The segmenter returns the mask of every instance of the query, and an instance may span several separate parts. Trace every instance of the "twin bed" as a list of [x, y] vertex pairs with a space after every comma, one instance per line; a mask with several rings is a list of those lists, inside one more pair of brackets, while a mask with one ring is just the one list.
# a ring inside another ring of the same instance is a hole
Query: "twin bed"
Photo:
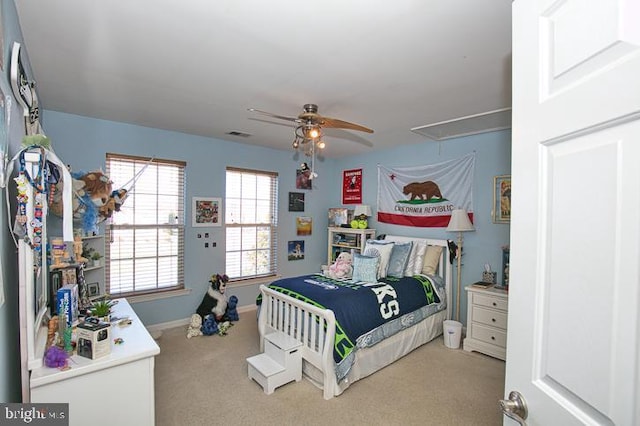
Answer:
[[[410, 249], [400, 274], [364, 281], [357, 278], [362, 275], [356, 269], [363, 265], [365, 257], [356, 256], [353, 280], [333, 279], [316, 274], [278, 280], [267, 286], [261, 286], [261, 305], [258, 324], [261, 350], [264, 350], [264, 336], [275, 331], [286, 334], [300, 342], [304, 376], [322, 390], [325, 400], [339, 395], [353, 383], [392, 363], [416, 348], [443, 334], [443, 320], [450, 319], [451, 265], [448, 261], [448, 241], [395, 236], [387, 236], [383, 242]], [[433, 263], [432, 269], [427, 269], [426, 262]]]

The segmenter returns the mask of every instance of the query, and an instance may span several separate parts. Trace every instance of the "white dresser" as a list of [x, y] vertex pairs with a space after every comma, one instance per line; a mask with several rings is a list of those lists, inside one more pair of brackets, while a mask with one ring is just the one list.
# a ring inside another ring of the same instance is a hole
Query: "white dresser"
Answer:
[[506, 355], [508, 305], [508, 294], [505, 290], [493, 287], [485, 289], [470, 286], [465, 288], [468, 293], [467, 324], [466, 338], [464, 339], [463, 348], [467, 351], [476, 351], [504, 360]]
[[[121, 327], [114, 323], [111, 328], [111, 353], [95, 360], [74, 355], [69, 360], [70, 369], [65, 371], [43, 366], [32, 371], [30, 379], [31, 402], [69, 403], [69, 425], [100, 425], [111, 426], [115, 424], [138, 425], [155, 425], [154, 358], [161, 351], [125, 298], [119, 300], [114, 307], [112, 316], [127, 317], [132, 320], [131, 325]], [[122, 344], [115, 344], [114, 339], [122, 339]]]

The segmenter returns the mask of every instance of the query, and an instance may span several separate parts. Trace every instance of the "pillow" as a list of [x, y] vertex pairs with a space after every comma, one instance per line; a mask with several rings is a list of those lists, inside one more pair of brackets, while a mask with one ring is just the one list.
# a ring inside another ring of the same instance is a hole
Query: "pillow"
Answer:
[[424, 257], [424, 261], [422, 270], [421, 274], [431, 275], [435, 275], [439, 262], [442, 250], [442, 246], [428, 246], [426, 253]]
[[412, 276], [421, 273], [424, 261], [424, 258], [427, 248], [426, 242], [421, 242], [414, 244], [407, 266], [405, 270], [405, 276]]
[[389, 263], [394, 244], [393, 242], [370, 239], [366, 241], [363, 254], [369, 256], [376, 256], [380, 258], [377, 277], [382, 278], [386, 277]]
[[412, 250], [413, 242], [407, 242], [405, 243], [395, 243], [392, 250], [388, 268], [387, 272], [387, 276], [395, 277], [400, 278], [404, 276], [405, 270]]
[[377, 282], [377, 274], [379, 263], [379, 257], [367, 256], [356, 253], [355, 252], [353, 262], [353, 271], [352, 280], [356, 282], [360, 281], [369, 282]]

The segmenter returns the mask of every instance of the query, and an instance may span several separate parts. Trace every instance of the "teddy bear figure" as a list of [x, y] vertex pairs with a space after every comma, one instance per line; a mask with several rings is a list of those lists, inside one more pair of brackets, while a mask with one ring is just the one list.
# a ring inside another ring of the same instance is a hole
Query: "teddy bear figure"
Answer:
[[341, 252], [338, 256], [333, 264], [328, 267], [327, 275], [331, 278], [351, 278], [353, 271], [353, 266], [352, 268], [353, 260], [352, 255], [348, 252]]
[[195, 337], [203, 335], [203, 332], [201, 331], [202, 323], [202, 318], [197, 314], [192, 314], [190, 324], [187, 331], [187, 338]]

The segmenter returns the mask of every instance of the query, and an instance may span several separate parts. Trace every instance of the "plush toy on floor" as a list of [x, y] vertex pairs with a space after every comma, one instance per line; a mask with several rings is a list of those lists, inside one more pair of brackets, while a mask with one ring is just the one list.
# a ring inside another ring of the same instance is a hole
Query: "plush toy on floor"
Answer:
[[187, 331], [187, 338], [195, 337], [203, 335], [203, 333], [201, 329], [202, 327], [202, 318], [197, 314], [192, 314], [190, 324]]
[[204, 323], [206, 315], [213, 314], [216, 321], [221, 321], [223, 318], [227, 308], [227, 299], [224, 294], [228, 280], [229, 280], [226, 274], [221, 275], [217, 274], [211, 277], [210, 281], [211, 285], [205, 294], [201, 303], [197, 309], [196, 313], [201, 317]]
[[237, 309], [238, 298], [234, 295], [232, 295], [229, 299], [227, 305], [227, 309], [225, 315], [225, 319], [229, 321], [238, 321], [239, 319], [239, 315]]
[[218, 324], [213, 314], [207, 314], [204, 319], [201, 330], [203, 335], [208, 336], [219, 333], [219, 329]]

